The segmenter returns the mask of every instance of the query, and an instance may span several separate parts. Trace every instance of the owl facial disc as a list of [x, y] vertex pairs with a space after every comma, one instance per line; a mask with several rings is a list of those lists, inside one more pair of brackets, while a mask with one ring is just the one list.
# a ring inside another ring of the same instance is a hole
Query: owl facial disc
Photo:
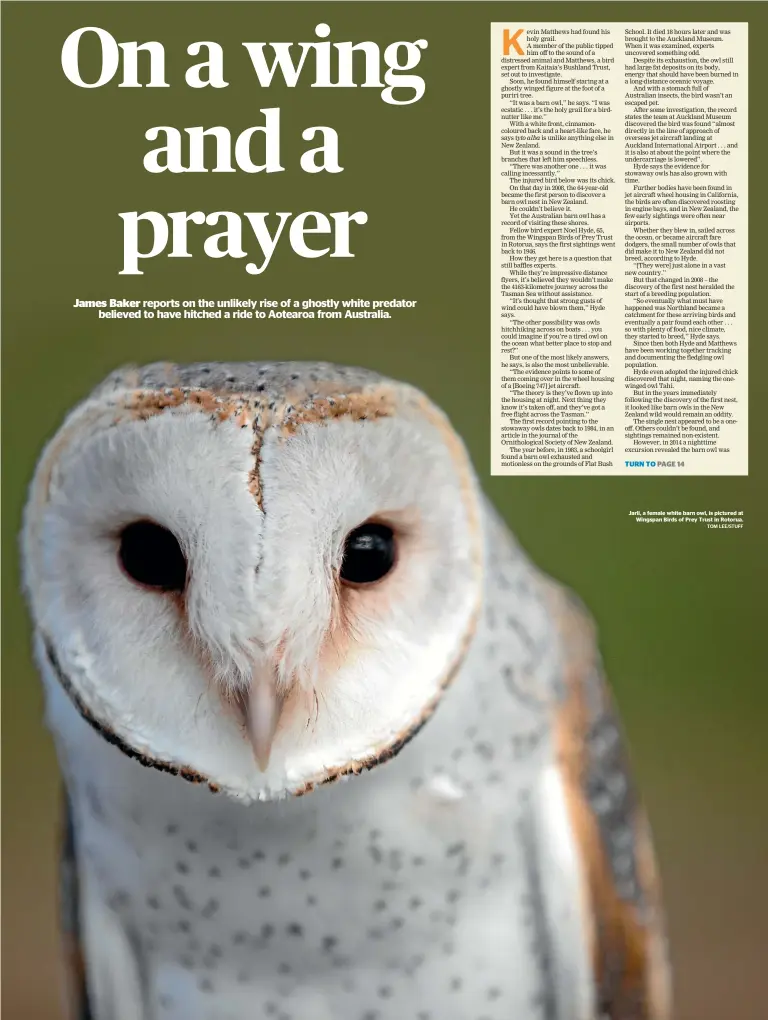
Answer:
[[481, 593], [480, 517], [476, 482], [464, 448], [442, 413], [417, 390], [362, 370], [322, 364], [253, 364], [241, 365], [151, 366], [117, 372], [71, 414], [43, 454], [33, 484], [24, 526], [25, 578], [39, 637], [40, 660], [47, 682], [62, 685], [79, 711], [115, 745], [145, 763], [210, 785], [246, 801], [306, 792], [315, 785], [379, 764], [396, 754], [433, 712], [471, 641]]

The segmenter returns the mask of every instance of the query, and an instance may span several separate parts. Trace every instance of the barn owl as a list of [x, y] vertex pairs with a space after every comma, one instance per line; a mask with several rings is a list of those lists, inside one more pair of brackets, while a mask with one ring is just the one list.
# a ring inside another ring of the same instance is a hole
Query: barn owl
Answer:
[[47, 710], [65, 780], [68, 825], [62, 872], [73, 1011], [79, 1020], [669, 1020], [670, 987], [662, 912], [648, 824], [632, 784], [589, 617], [571, 594], [535, 569], [481, 492], [464, 446], [442, 412], [413, 387], [358, 368], [291, 362], [133, 366], [115, 372], [70, 414], [41, 457], [30, 491], [23, 532], [24, 569]]

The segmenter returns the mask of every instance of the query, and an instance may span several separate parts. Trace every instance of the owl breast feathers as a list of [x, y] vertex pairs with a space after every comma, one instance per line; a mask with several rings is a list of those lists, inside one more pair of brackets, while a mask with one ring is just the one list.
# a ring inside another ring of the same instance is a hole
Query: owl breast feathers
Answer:
[[669, 979], [655, 861], [645, 816], [634, 789], [588, 615], [569, 593], [536, 571], [482, 495], [464, 446], [443, 413], [415, 388], [362, 369], [288, 362], [151, 366], [118, 370], [71, 412], [40, 458], [27, 505], [23, 538], [25, 583], [35, 624], [36, 648], [72, 815], [65, 855], [65, 920], [78, 962], [74, 985], [81, 1016], [104, 1020], [245, 1020], [264, 1015], [311, 1020], [431, 1020], [670, 1020]]

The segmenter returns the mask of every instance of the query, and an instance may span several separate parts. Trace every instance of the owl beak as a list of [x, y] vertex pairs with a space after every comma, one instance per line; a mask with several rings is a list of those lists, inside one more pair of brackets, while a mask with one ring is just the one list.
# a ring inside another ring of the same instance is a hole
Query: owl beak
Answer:
[[246, 701], [246, 725], [256, 761], [260, 770], [264, 773], [268, 766], [274, 737], [283, 707], [283, 697], [277, 691], [277, 674], [275, 668], [266, 665], [254, 670]]

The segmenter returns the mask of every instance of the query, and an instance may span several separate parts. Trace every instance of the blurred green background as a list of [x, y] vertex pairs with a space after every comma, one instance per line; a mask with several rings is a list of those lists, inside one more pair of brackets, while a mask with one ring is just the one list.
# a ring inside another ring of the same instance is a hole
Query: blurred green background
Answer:
[[[38, 453], [69, 407], [118, 364], [163, 359], [322, 359], [366, 365], [421, 386], [446, 409], [468, 443], [486, 488], [538, 564], [579, 592], [593, 611], [654, 828], [667, 898], [680, 1020], [759, 1020], [768, 1002], [768, 854], [765, 647], [765, 373], [768, 368], [761, 311], [764, 227], [762, 110], [768, 97], [762, 44], [768, 20], [765, 4], [205, 3], [3, 4], [4, 183], [3, 434], [3, 1005], [9, 1018], [59, 1019], [55, 880], [59, 782], [52, 746], [41, 722], [41, 697], [30, 655], [29, 625], [19, 590], [16, 538], [27, 485]], [[489, 21], [494, 20], [687, 20], [750, 21], [751, 195], [751, 474], [749, 478], [497, 479], [489, 478]], [[353, 229], [353, 260], [302, 260], [281, 246], [263, 276], [249, 277], [240, 262], [203, 258], [146, 261], [144, 277], [121, 277], [122, 210], [367, 210], [369, 225]], [[422, 101], [402, 109], [382, 103], [377, 90], [272, 89], [260, 93], [241, 41], [311, 39], [320, 20], [330, 23], [331, 39], [430, 40], [420, 68], [429, 86]], [[237, 323], [98, 321], [73, 300], [115, 297], [398, 297], [418, 299], [418, 308], [387, 321]], [[142, 166], [148, 127], [226, 124], [236, 132], [261, 121], [260, 108], [282, 107], [284, 174], [149, 175]], [[169, 89], [77, 89], [62, 76], [59, 51], [68, 33], [85, 25], [101, 25], [119, 41], [159, 39], [166, 45]], [[636, 525], [627, 512], [647, 508], [745, 510], [744, 531]], [[192, 91], [183, 84], [186, 45], [201, 38], [224, 44], [229, 89]], [[298, 169], [301, 130], [319, 123], [339, 130], [343, 174], [309, 176]]]

